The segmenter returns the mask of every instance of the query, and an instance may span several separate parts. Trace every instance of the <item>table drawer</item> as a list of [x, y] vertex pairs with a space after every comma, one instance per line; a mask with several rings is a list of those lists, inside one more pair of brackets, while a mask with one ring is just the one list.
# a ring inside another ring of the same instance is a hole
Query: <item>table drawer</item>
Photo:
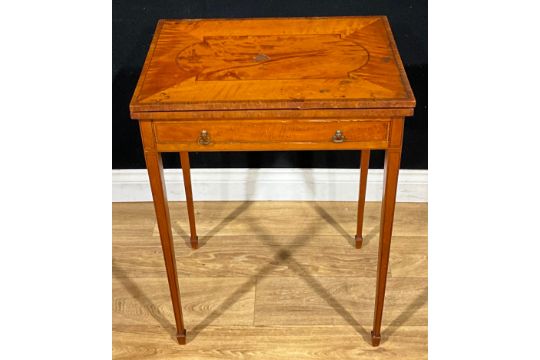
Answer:
[[223, 120], [199, 121], [154, 121], [154, 130], [156, 143], [166, 150], [171, 147], [166, 144], [179, 144], [183, 150], [198, 150], [202, 151], [243, 149], [245, 145], [259, 144], [260, 150], [283, 149], [303, 149], [318, 148], [339, 149], [356, 148], [361, 144], [368, 147], [385, 147], [388, 143], [391, 119], [347, 120], [340, 119], [330, 120], [279, 120], [251, 120], [237, 121], [233, 124], [229, 121]]

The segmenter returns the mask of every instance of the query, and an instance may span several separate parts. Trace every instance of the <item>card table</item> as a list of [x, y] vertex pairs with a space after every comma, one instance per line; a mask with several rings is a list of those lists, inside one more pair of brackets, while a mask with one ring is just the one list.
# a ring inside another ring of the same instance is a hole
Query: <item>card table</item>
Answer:
[[188, 19], [159, 21], [130, 106], [131, 118], [137, 120], [139, 124], [169, 285], [179, 344], [186, 344], [186, 330], [184, 326], [161, 154], [165, 152], [179, 152], [185, 187], [192, 249], [198, 247], [190, 173], [189, 152], [238, 151], [359, 150], [361, 159], [357, 227], [355, 242], [357, 250], [362, 246], [362, 229], [369, 158], [371, 149], [385, 150], [384, 175], [373, 329], [371, 333], [372, 346], [378, 346], [381, 339], [381, 325], [388, 267], [405, 117], [413, 115], [415, 101], [386, 16], [348, 17], [231, 19]]

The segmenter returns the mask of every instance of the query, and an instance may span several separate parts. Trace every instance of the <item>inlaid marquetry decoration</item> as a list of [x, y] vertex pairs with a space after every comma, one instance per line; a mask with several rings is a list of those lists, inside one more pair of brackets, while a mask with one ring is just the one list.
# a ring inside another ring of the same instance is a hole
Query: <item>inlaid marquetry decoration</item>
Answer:
[[[178, 67], [185, 73], [181, 76], [188, 78], [193, 77], [198, 81], [243, 80], [284, 80], [329, 78], [336, 79], [347, 79], [367, 63], [370, 54], [359, 43], [350, 38], [343, 39], [340, 34], [332, 35], [249, 36], [229, 37], [204, 37], [202, 42], [188, 47], [180, 52], [176, 59]], [[334, 64], [326, 70], [324, 76], [320, 69], [322, 64]], [[321, 41], [326, 45], [322, 50], [316, 41]]]
[[238, 109], [269, 108], [280, 109], [303, 108], [366, 108], [384, 105], [390, 107], [410, 107], [412, 96], [408, 84], [403, 82], [403, 67], [396, 51], [386, 19], [381, 17], [323, 18], [178, 20], [163, 20], [159, 22], [139, 84], [138, 89], [131, 105], [133, 111], [172, 110], [194, 110], [207, 109], [210, 102], [215, 109]]

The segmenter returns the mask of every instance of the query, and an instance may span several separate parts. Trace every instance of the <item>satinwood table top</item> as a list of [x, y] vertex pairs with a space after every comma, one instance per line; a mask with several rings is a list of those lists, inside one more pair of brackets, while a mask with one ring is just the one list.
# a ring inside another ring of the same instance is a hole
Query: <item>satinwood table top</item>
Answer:
[[227, 19], [171, 20], [160, 20], [130, 106], [132, 112], [205, 110], [325, 109], [413, 108], [415, 102], [386, 17], [382, 16], [361, 17]]

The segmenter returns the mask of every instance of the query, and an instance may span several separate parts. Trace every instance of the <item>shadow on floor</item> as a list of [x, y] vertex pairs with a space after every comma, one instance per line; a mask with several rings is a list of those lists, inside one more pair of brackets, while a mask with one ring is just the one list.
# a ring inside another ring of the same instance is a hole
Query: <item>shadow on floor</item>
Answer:
[[113, 278], [117, 279], [131, 296], [138, 301], [142, 308], [143, 308], [159, 323], [161, 327], [167, 331], [172, 339], [176, 342], [176, 328], [161, 312], [141, 289], [136, 283], [132, 281], [121, 267], [113, 260], [112, 265], [112, 272]]
[[[362, 325], [358, 323], [350, 313], [319, 283], [317, 279], [309, 274], [293, 257], [294, 252], [305, 245], [309, 237], [303, 236], [297, 236], [293, 243], [287, 246], [279, 246], [271, 262], [260, 270], [241, 286], [213, 311], [190, 331], [188, 337], [191, 341], [202, 331], [214, 321], [225, 311], [229, 308], [253, 287], [256, 283], [257, 279], [265, 277], [271, 269], [280, 264], [286, 265], [297, 274], [349, 324], [363, 337], [366, 342], [370, 343], [371, 339], [370, 334]], [[330, 224], [345, 237], [349, 237], [345, 230], [338, 224], [336, 220], [317, 204], [313, 208], [322, 216], [324, 220]], [[266, 230], [254, 223], [248, 223], [254, 233], [264, 234]], [[311, 234], [315, 232], [321, 223], [317, 223], [304, 231], [299, 231], [300, 234]], [[237, 209], [246, 209], [248, 205], [244, 204]], [[242, 211], [235, 211], [235, 217], [239, 215]], [[229, 222], [233, 219], [229, 216]], [[217, 232], [211, 231], [212, 235]], [[270, 246], [264, 243], [263, 243], [264, 246]]]
[[236, 218], [250, 207], [254, 203], [249, 201], [245, 201], [234, 210], [218, 224], [214, 227], [206, 234], [199, 238], [199, 247], [203, 246], [213, 237], [220, 231]]
[[[192, 329], [188, 329], [188, 342], [192, 341], [200, 333], [255, 286], [258, 279], [263, 278], [277, 265], [286, 265], [301, 278], [323, 299], [351, 326], [361, 335], [366, 342], [371, 343], [371, 335], [327, 290], [318, 280], [307, 272], [293, 257], [295, 251], [306, 245], [310, 234], [316, 233], [317, 228], [324, 222], [319, 222], [306, 229], [299, 231], [299, 235], [294, 239], [292, 244], [285, 246], [278, 246], [272, 261], [261, 269], [238, 288], [217, 307]], [[133, 297], [137, 299], [167, 331], [171, 332], [171, 338], [176, 340], [174, 335], [177, 329], [159, 312], [149, 308], [152, 303], [140, 289], [128, 278], [123, 275], [123, 271], [113, 263], [113, 273], [121, 274], [120, 280]], [[427, 300], [427, 287], [387, 328], [383, 333], [386, 338], [394, 333], [398, 327], [404, 324]], [[204, 236], [199, 239], [199, 247], [203, 246], [226, 226], [248, 209], [254, 203], [250, 201], [245, 201], [234, 210]], [[309, 203], [326, 223], [330, 224], [351, 246], [351, 251], [355, 251], [354, 246], [354, 235], [349, 234], [327, 211], [316, 202]], [[190, 247], [189, 235], [173, 221], [173, 227], [177, 234], [187, 239], [186, 245]], [[378, 226], [365, 233], [364, 244], [375, 239]], [[254, 233], [263, 234], [267, 232], [255, 223], [248, 222]], [[248, 186], [253, 186], [253, 181], [249, 181]], [[265, 247], [269, 245], [262, 242]]]
[[427, 303], [428, 297], [428, 289], [426, 286], [422, 291], [407, 307], [403, 312], [386, 327], [386, 331], [383, 331], [381, 335], [387, 338], [394, 333], [399, 327], [404, 325], [417, 311]]

